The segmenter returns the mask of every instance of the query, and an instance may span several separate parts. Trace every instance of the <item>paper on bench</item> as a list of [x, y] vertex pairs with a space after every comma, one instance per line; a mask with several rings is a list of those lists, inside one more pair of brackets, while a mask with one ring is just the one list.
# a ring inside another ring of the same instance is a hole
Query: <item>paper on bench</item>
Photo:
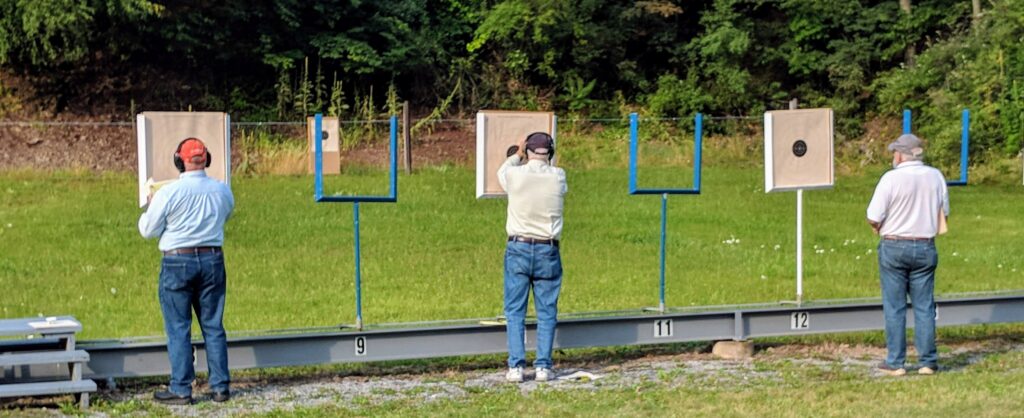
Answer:
[[79, 326], [79, 323], [73, 320], [63, 319], [53, 321], [39, 321], [29, 322], [28, 325], [35, 329], [43, 329], [60, 328], [75, 327]]

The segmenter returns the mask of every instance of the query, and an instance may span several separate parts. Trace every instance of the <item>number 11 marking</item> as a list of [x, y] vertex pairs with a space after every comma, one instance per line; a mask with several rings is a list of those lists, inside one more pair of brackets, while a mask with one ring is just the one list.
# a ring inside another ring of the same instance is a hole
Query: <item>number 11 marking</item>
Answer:
[[654, 321], [654, 338], [664, 338], [673, 336], [673, 324], [671, 319], [662, 319]]

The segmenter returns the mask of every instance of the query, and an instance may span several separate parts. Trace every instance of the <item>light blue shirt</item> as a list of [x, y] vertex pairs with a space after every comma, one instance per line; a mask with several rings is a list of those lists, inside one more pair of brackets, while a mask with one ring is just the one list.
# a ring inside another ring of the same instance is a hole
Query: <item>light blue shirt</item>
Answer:
[[233, 195], [229, 187], [216, 179], [209, 178], [203, 169], [182, 173], [178, 180], [159, 189], [154, 195], [146, 211], [139, 219], [138, 228], [144, 238], [160, 238], [158, 247], [162, 251], [183, 248], [215, 246], [222, 246], [224, 239], [224, 224], [231, 215], [234, 205]]

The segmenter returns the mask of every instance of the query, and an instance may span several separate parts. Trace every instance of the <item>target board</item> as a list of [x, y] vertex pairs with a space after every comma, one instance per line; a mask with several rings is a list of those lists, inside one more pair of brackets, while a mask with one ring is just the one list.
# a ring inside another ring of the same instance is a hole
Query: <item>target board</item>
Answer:
[[804, 189], [831, 188], [834, 184], [834, 121], [832, 108], [769, 111], [764, 114], [765, 156], [765, 191], [770, 192]]
[[[340, 124], [337, 117], [323, 117], [321, 126], [322, 134], [321, 142], [322, 146], [322, 166], [323, 174], [340, 174]], [[315, 138], [315, 118], [307, 117], [307, 140], [309, 152], [309, 158], [308, 169], [309, 173], [313, 173], [315, 169], [315, 146], [314, 142]]]
[[230, 116], [221, 112], [144, 112], [137, 115], [138, 168], [139, 206], [146, 207], [148, 194], [158, 186], [178, 179], [179, 173], [173, 162], [173, 156], [179, 144], [184, 140], [191, 137], [200, 139], [206, 146], [211, 156], [211, 164], [206, 170], [208, 176], [230, 185]]
[[[476, 198], [503, 197], [507, 194], [501, 187], [497, 177], [497, 170], [507, 158], [507, 151], [510, 146], [516, 145], [530, 134], [536, 132], [545, 132], [555, 138], [555, 114], [550, 112], [499, 111], [491, 110], [484, 110], [477, 113], [476, 128], [477, 145], [476, 168]], [[555, 165], [556, 161], [552, 159], [551, 164]]]

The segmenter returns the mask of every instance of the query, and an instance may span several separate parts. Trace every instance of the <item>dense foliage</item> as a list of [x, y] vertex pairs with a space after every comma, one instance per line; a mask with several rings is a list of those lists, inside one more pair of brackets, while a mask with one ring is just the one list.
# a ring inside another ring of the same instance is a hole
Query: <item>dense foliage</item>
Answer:
[[[101, 83], [100, 77], [128, 77], [133, 87], [122, 90], [144, 106], [181, 106], [185, 103], [228, 109], [245, 118], [297, 118], [314, 110], [359, 117], [393, 109], [399, 96], [438, 115], [469, 112], [482, 107], [547, 108], [594, 116], [617, 116], [636, 108], [659, 116], [687, 116], [697, 111], [715, 114], [755, 114], [766, 109], [784, 107], [788, 98], [799, 98], [804, 105], [834, 107], [844, 136], [860, 135], [865, 121], [875, 115], [895, 115], [906, 106], [920, 115], [915, 123], [925, 135], [955, 139], [961, 107], [974, 109], [977, 144], [1013, 153], [1022, 146], [1024, 82], [1024, 3], [1020, 0], [986, 0], [980, 17], [972, 17], [971, 0], [914, 0], [908, 14], [897, 0], [832, 1], [828, 0], [318, 0], [217, 1], [201, 0], [0, 0], [0, 63], [8, 72], [28, 77], [54, 95], [82, 94], [81, 84]], [[167, 89], [145, 73], [188, 85], [190, 93], [144, 94]], [[907, 62], [907, 48], [918, 51], [914, 62]], [[57, 99], [58, 107], [74, 98]]]

